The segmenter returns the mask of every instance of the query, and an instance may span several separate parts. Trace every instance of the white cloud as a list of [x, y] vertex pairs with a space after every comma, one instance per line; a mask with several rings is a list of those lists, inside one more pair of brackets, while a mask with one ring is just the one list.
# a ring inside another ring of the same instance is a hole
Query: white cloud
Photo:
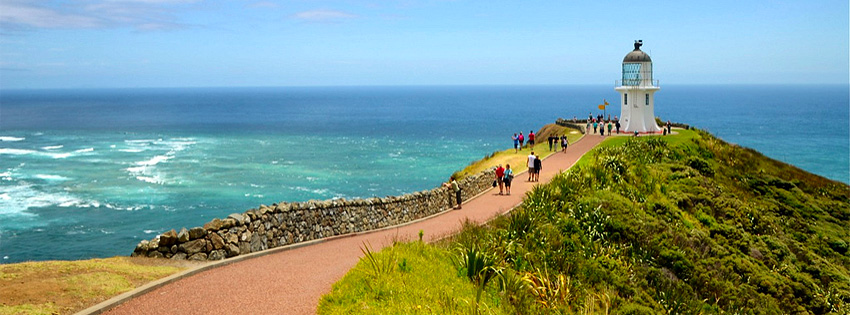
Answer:
[[0, 2], [0, 27], [7, 28], [25, 27], [46, 28], [93, 28], [101, 26], [102, 21], [93, 17], [66, 12], [62, 12], [52, 9], [40, 7], [28, 4], [12, 2]]
[[20, 0], [3, 0], [0, 4], [0, 29], [16, 30], [23, 29], [70, 29], [130, 27], [139, 30], [161, 30], [185, 27], [177, 19], [173, 6], [198, 2], [203, 0], [87, 0], [71, 2]]
[[297, 13], [293, 16], [297, 19], [312, 22], [335, 22], [348, 19], [357, 18], [358, 16], [340, 11], [332, 10], [311, 10]]

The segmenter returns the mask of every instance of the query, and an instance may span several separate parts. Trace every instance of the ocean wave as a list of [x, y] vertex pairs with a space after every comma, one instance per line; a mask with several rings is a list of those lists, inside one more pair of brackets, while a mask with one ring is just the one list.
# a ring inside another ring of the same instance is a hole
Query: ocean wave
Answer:
[[163, 180], [157, 176], [150, 177], [146, 176], [136, 176], [135, 178], [141, 181], [150, 183], [155, 184], [160, 184], [160, 185], [165, 183], [164, 180]]
[[155, 140], [124, 140], [129, 144], [143, 146], [139, 148], [122, 149], [121, 151], [129, 152], [129, 150], [155, 150], [159, 148], [149, 147], [151, 145], [162, 146], [166, 147], [161, 149], [169, 150], [164, 154], [157, 155], [148, 159], [133, 163], [135, 166], [127, 168], [126, 171], [137, 180], [153, 184], [166, 184], [167, 182], [163, 175], [159, 172], [155, 172], [157, 165], [167, 162], [176, 157], [178, 153], [184, 150], [188, 147], [197, 143], [193, 138], [173, 138], [168, 140], [159, 139]]
[[56, 145], [52, 146], [47, 146], [41, 148], [44, 150], [54, 150], [59, 149], [64, 147], [64, 145]]
[[[44, 152], [26, 149], [18, 149], [4, 148], [0, 148], [0, 155], [32, 155], [39, 156], [48, 157], [56, 159], [62, 159], [70, 157], [76, 155], [73, 153], [60, 153]], [[85, 153], [83, 152], [76, 152], [79, 153]], [[90, 152], [89, 150], [84, 152]], [[88, 150], [87, 148], [83, 150]]]
[[33, 177], [44, 180], [61, 181], [66, 181], [71, 179], [69, 178], [58, 175], [40, 174], [38, 174]]
[[117, 151], [124, 152], [133, 153], [137, 153], [146, 151], [146, 150], [141, 148], [137, 148], [135, 149], [120, 149]]
[[0, 136], [0, 142], [13, 142], [22, 141], [26, 139], [21, 137], [4, 136]]
[[82, 153], [93, 152], [94, 150], [94, 148], [86, 148], [77, 150], [73, 151], [76, 153]]

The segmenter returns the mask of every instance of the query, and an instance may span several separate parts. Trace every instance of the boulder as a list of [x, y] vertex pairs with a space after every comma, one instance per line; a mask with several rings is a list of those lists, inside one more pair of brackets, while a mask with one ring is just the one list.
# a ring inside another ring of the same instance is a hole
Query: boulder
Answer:
[[190, 239], [193, 240], [197, 239], [202, 238], [206, 235], [206, 231], [201, 227], [195, 227], [191, 229], [190, 228], [189, 233]]
[[228, 243], [234, 244], [238, 244], [239, 239], [237, 234], [235, 233], [230, 232], [226, 234], [224, 238]]
[[225, 248], [224, 247], [226, 253], [226, 257], [231, 257], [239, 255], [241, 251], [240, 250], [239, 246], [235, 244], [228, 243]]
[[237, 222], [241, 222], [242, 220], [242, 216], [244, 216], [240, 213], [232, 213], [234, 214], [230, 214], [227, 218], [235, 220]]
[[164, 255], [158, 251], [149, 251], [147, 257], [156, 258], [164, 258]]
[[206, 239], [198, 239], [196, 240], [190, 241], [179, 245], [179, 251], [187, 253], [188, 255], [192, 255], [201, 251], [206, 247]]
[[246, 242], [242, 241], [244, 242], [239, 242], [238, 247], [240, 253], [244, 255], [245, 254], [251, 253], [251, 248], [250, 243]]
[[178, 242], [180, 243], [184, 243], [189, 241], [190, 239], [189, 233], [187, 229], [185, 228], [181, 228], [181, 230], [178, 234]]
[[225, 250], [221, 249], [220, 250], [216, 250], [211, 252], [208, 257], [208, 260], [221, 260], [225, 258], [226, 256]]
[[207, 259], [207, 254], [205, 253], [197, 253], [188, 257], [188, 260], [199, 261], [206, 261]]
[[223, 223], [220, 219], [216, 218], [211, 221], [205, 224], [204, 224], [203, 228], [208, 231], [212, 232], [217, 231], [222, 228], [223, 224]]
[[225, 243], [225, 241], [216, 233], [211, 233], [210, 238], [210, 242], [213, 248], [213, 249], [218, 250], [223, 248]]
[[161, 235], [160, 236], [159, 246], [169, 246], [176, 244], [178, 240], [178, 236], [176, 231], [173, 229], [171, 230], [166, 232]]
[[250, 240], [250, 251], [252, 252], [256, 252], [261, 251], [265, 249], [265, 247], [262, 241], [260, 234], [253, 234]]
[[184, 260], [187, 258], [187, 254], [185, 253], [179, 252], [175, 254], [169, 259], [176, 260]]

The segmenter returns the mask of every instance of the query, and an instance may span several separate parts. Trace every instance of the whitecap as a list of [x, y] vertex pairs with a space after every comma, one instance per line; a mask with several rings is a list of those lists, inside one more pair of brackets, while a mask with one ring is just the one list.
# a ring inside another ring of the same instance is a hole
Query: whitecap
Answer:
[[141, 181], [150, 183], [155, 184], [164, 184], [164, 181], [157, 176], [152, 177], [142, 176], [136, 176], [136, 180], [137, 179]]
[[61, 181], [66, 181], [70, 179], [66, 177], [58, 175], [40, 174], [38, 174], [33, 177], [44, 180]]
[[143, 232], [146, 234], [150, 234], [157, 233], [157, 231], [155, 230], [144, 230]]
[[37, 153], [37, 151], [31, 150], [21, 149], [1, 148], [0, 149], [0, 154], [15, 155], [24, 155]]
[[4, 136], [0, 136], [0, 142], [15, 142], [25, 140], [25, 138], [20, 137]]
[[145, 151], [144, 149], [120, 149], [117, 151], [124, 152], [133, 153], [137, 153]]
[[143, 139], [141, 140], [127, 140], [123, 141], [126, 143], [133, 144], [143, 144], [147, 145], [157, 140], [147, 139]]
[[31, 208], [54, 206], [67, 207], [81, 205], [97, 206], [100, 204], [95, 201], [91, 201], [87, 202], [71, 194], [63, 192], [45, 192], [37, 190], [34, 185], [24, 184], [25, 185], [7, 186], [0, 186], [0, 214], [34, 215], [25, 211]]
[[86, 148], [84, 149], [80, 149], [73, 152], [77, 153], [82, 153], [93, 152], [94, 150], [94, 148]]
[[47, 146], [41, 148], [44, 150], [54, 150], [59, 149], [64, 147], [64, 145], [56, 145], [52, 146]]

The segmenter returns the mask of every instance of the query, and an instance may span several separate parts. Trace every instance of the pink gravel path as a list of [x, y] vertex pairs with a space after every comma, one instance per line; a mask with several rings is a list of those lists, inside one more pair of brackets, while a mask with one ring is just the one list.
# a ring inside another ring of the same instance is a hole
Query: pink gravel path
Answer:
[[[450, 211], [423, 221], [380, 231], [338, 238], [308, 246], [304, 246], [238, 262], [198, 273], [165, 285], [107, 311], [110, 314], [315, 314], [321, 295], [330, 292], [333, 283], [342, 278], [359, 260], [362, 255], [360, 248], [364, 242], [369, 242], [375, 251], [392, 244], [393, 240], [416, 240], [420, 229], [424, 231], [426, 241], [433, 241], [458, 231], [465, 220], [482, 223], [508, 211], [521, 203], [523, 197], [536, 183], [525, 182], [527, 175], [515, 175], [511, 196], [498, 195], [498, 189], [492, 189], [465, 203], [462, 210]], [[588, 135], [567, 148], [567, 152], [554, 154], [545, 159], [540, 177], [540, 183], [547, 182], [556, 174], [571, 167], [581, 156], [602, 141], [603, 137]]]

